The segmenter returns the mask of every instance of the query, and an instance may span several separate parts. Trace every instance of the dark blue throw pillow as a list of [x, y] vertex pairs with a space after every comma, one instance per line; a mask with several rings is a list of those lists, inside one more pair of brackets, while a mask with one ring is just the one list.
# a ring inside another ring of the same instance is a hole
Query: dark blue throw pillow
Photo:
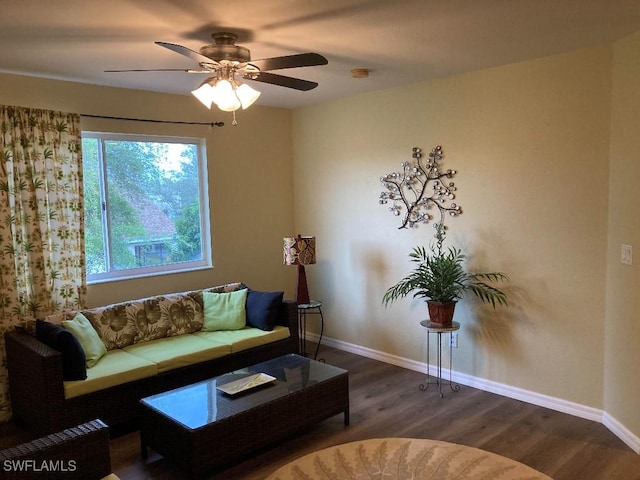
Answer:
[[261, 292], [248, 289], [246, 304], [246, 315], [247, 325], [253, 327], [266, 331], [270, 331], [274, 329], [277, 321], [283, 297], [284, 292]]
[[47, 345], [61, 352], [62, 356], [63, 380], [84, 380], [87, 378], [85, 353], [77, 339], [70, 331], [52, 323], [40, 320], [36, 320], [36, 338]]

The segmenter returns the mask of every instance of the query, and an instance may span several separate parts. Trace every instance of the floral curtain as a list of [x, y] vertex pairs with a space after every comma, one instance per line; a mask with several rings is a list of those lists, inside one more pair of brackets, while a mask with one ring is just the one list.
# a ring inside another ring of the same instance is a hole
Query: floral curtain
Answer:
[[52, 111], [6, 106], [0, 106], [0, 334], [0, 421], [8, 420], [11, 416], [4, 341], [4, 332], [14, 327], [58, 311], [83, 307], [86, 290], [86, 276], [84, 266], [84, 246], [81, 147], [79, 115]]

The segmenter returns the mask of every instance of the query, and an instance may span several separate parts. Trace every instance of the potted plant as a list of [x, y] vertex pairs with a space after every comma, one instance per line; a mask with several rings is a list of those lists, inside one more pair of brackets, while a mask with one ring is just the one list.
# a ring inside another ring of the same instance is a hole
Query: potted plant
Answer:
[[454, 310], [457, 300], [463, 297], [469, 291], [476, 295], [482, 302], [489, 303], [495, 308], [497, 304], [507, 306], [507, 297], [504, 292], [485, 282], [506, 280], [508, 278], [503, 272], [475, 273], [470, 273], [466, 271], [463, 264], [466, 257], [462, 251], [452, 246], [445, 250], [443, 244], [446, 236], [444, 224], [436, 224], [435, 246], [432, 242], [429, 252], [422, 246], [415, 247], [409, 255], [410, 260], [417, 265], [408, 275], [386, 291], [383, 297], [383, 304], [387, 306], [396, 300], [404, 297], [413, 291], [413, 297], [427, 299], [430, 322], [442, 326], [451, 325]]

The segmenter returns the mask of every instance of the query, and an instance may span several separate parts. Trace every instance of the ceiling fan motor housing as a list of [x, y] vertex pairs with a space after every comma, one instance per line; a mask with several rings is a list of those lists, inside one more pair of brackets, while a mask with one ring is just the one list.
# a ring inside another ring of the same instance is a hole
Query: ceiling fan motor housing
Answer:
[[244, 47], [236, 45], [237, 35], [232, 33], [224, 32], [212, 34], [215, 44], [206, 45], [200, 48], [200, 54], [219, 62], [222, 61], [237, 62], [242, 63], [251, 61], [250, 50]]

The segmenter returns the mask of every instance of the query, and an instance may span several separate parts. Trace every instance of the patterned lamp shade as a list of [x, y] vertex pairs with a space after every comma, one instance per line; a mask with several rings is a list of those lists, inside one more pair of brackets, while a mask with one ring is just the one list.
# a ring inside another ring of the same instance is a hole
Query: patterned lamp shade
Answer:
[[312, 236], [303, 236], [299, 235], [296, 237], [284, 237], [284, 265], [308, 265], [316, 263], [316, 239]]
[[284, 237], [284, 265], [298, 265], [297, 293], [296, 300], [298, 304], [306, 304], [310, 303], [305, 270], [304, 265], [316, 264], [316, 239], [312, 236], [303, 236], [299, 235], [296, 237]]

